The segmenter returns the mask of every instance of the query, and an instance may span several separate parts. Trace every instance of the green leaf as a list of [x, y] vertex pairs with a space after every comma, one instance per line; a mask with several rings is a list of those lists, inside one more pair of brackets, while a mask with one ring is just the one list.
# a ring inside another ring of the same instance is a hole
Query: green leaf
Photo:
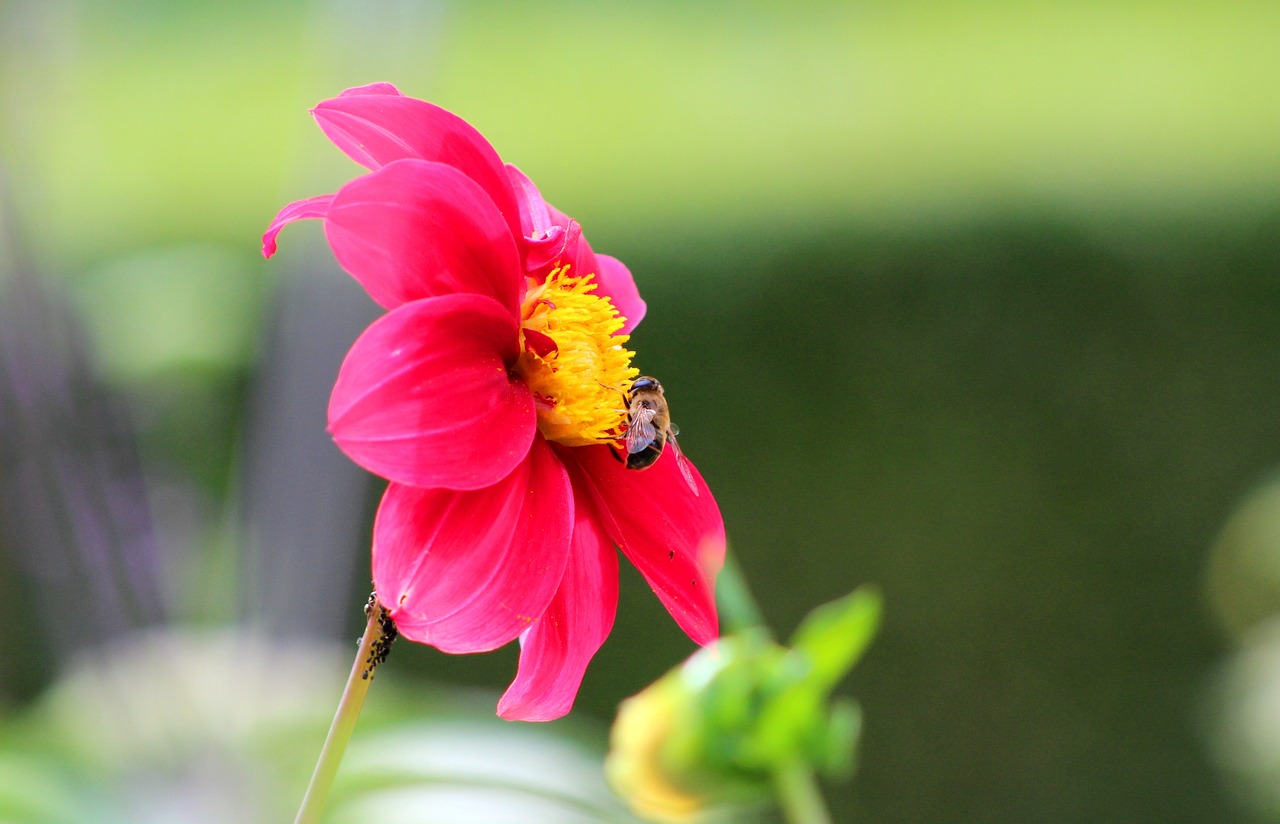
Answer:
[[873, 587], [863, 586], [843, 598], [815, 608], [803, 621], [792, 637], [791, 646], [808, 657], [812, 667], [808, 682], [827, 690], [835, 686], [862, 656], [878, 628], [883, 600]]
[[829, 718], [819, 737], [814, 742], [808, 759], [815, 769], [830, 777], [847, 777], [854, 772], [854, 755], [861, 729], [861, 712], [857, 703], [852, 701], [837, 701], [832, 705]]

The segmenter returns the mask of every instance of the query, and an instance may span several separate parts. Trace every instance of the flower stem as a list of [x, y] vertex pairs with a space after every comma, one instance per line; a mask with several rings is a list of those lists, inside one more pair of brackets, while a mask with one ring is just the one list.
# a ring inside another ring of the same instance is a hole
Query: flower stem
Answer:
[[[789, 824], [830, 824], [831, 819], [811, 768], [800, 760], [793, 760], [777, 768], [774, 774], [774, 782], [779, 805]], [[728, 553], [716, 584], [717, 602], [728, 630], [733, 633], [742, 633], [750, 631], [769, 633], [761, 611], [749, 588], [744, 575], [734, 556]]]
[[717, 602], [727, 629], [731, 634], [753, 629], [767, 631], [763, 616], [749, 588], [735, 556], [731, 553], [726, 553], [725, 561], [716, 581], [716, 590]]
[[778, 768], [774, 776], [779, 803], [788, 824], [831, 824], [831, 819], [813, 774], [808, 766], [799, 761], [792, 761]]
[[377, 666], [385, 660], [396, 635], [396, 629], [385, 609], [372, 594], [364, 610], [369, 619], [359, 645], [358, 651], [332, 723], [301, 805], [295, 819], [295, 824], [314, 824], [319, 821], [332, 783], [356, 723]]

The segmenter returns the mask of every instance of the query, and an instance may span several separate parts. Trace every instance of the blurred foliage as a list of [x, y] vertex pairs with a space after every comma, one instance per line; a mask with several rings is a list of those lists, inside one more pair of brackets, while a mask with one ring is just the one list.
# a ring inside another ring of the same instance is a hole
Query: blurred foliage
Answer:
[[[716, 811], [753, 802], [762, 804], [775, 796], [781, 777], [799, 771], [806, 777], [815, 772], [844, 779], [850, 777], [861, 718], [857, 704], [849, 700], [829, 701], [830, 693], [863, 655], [878, 626], [881, 606], [877, 594], [865, 588], [811, 611], [785, 647], [775, 643], [759, 625], [729, 634], [694, 655], [620, 706], [605, 767], [610, 783], [640, 816], [663, 822], [703, 821]], [[736, 576], [724, 575], [719, 586], [739, 587]]]
[[[172, 822], [244, 824], [288, 820], [297, 805], [348, 664], [344, 652], [325, 645], [286, 644], [244, 632], [152, 632], [123, 639], [83, 657], [28, 711], [0, 723], [0, 821], [28, 824], [168, 824]], [[379, 678], [376, 700], [370, 700], [360, 737], [349, 753], [334, 789], [328, 821], [423, 822], [424, 810], [438, 824], [499, 824], [516, 820], [538, 824], [636, 824], [604, 785], [598, 731], [573, 722], [556, 727], [506, 724], [492, 715], [494, 698], [410, 690], [394, 678]]]
[[1239, 649], [1229, 658], [1215, 678], [1207, 713], [1210, 749], [1231, 787], [1255, 809], [1257, 822], [1280, 821], [1280, 712], [1280, 620], [1273, 616], [1270, 620], [1256, 625], [1242, 635]]
[[[853, 679], [867, 718], [856, 808], [848, 795], [838, 815], [893, 821], [950, 820], [948, 810], [969, 809], [973, 820], [1222, 821], [1230, 810], [1197, 744], [1192, 717], [1220, 643], [1201, 603], [1204, 553], [1236, 495], [1280, 458], [1280, 394], [1269, 377], [1280, 372], [1280, 283], [1276, 282], [1275, 218], [1260, 215], [1227, 234], [1210, 229], [1114, 227], [1109, 238], [1044, 219], [903, 238], [815, 236], [793, 246], [726, 242], [719, 250], [741, 287], [694, 298], [689, 285], [713, 259], [629, 260], [688, 278], [681, 289], [650, 290], [651, 315], [634, 339], [646, 371], [662, 376], [682, 431], [682, 445], [718, 492], [748, 579], [769, 584], [761, 599], [771, 625], [793, 626], [810, 605], [859, 580], [877, 581], [893, 609], [876, 646]], [[840, 553], [814, 552], [814, 546], [848, 546]]]
[[1221, 2], [981, 3], [714, 2], [386, 3], [284, 1], [222, 4], [64, 1], [1, 6], [0, 89], [4, 90], [0, 144], [11, 161], [42, 261], [77, 264], [160, 242], [216, 241], [245, 249], [280, 203], [341, 183], [353, 167], [328, 148], [304, 111], [342, 87], [386, 79], [462, 113], [593, 232], [605, 249], [633, 232], [656, 232], [695, 218], [703, 227], [758, 222], [796, 226], [851, 219], [882, 226], [998, 213], [1011, 206], [1059, 203], [1092, 220], [1132, 211], [1206, 215], [1237, 201], [1271, 197], [1280, 175], [1273, 137], [1280, 129], [1280, 87], [1260, 80], [1280, 75], [1280, 8], [1265, 0]]
[[1253, 629], [1280, 614], [1280, 483], [1272, 478], [1249, 492], [1230, 516], [1213, 546], [1207, 580], [1210, 605], [1219, 621], [1234, 640], [1248, 638]]
[[1280, 600], [1280, 484], [1273, 473], [1240, 500], [1213, 545], [1206, 583], [1210, 607], [1233, 643], [1232, 652], [1214, 675], [1210, 699], [1206, 704], [1206, 736], [1213, 757], [1231, 786], [1256, 809], [1258, 822], [1280, 821]]
[[[849, 687], [867, 711], [858, 781], [831, 794], [837, 821], [1226, 822], [1245, 819], [1196, 734], [1209, 674], [1227, 647], [1203, 605], [1205, 555], [1237, 498], [1280, 463], [1280, 163], [1279, 6], [1271, 2], [975, 3], [545, 3], [285, 2], [57, 2], [0, 4], [0, 158], [7, 245], [75, 300], [111, 397], [126, 401], [166, 553], [176, 614], [224, 620], [242, 613], [246, 546], [228, 536], [247, 488], [263, 510], [279, 509], [286, 484], [317, 529], [298, 548], [253, 586], [252, 605], [298, 616], [298, 594], [325, 592], [315, 578], [368, 549], [319, 516], [372, 503], [347, 487], [326, 498], [312, 487], [321, 452], [271, 453], [282, 432], [252, 436], [265, 405], [292, 391], [298, 356], [266, 368], [279, 330], [316, 354], [314, 386], [333, 371], [368, 302], [354, 284], [328, 279], [330, 264], [267, 265], [256, 259], [259, 232], [283, 202], [342, 184], [356, 169], [326, 144], [305, 109], [344, 87], [383, 78], [469, 117], [606, 251], [631, 265], [651, 310], [634, 338], [641, 369], [663, 378], [686, 451], [716, 490], [737, 552], [773, 627], [794, 628], [813, 605], [874, 580], [893, 609]], [[618, 625], [588, 673], [576, 712], [604, 719], [690, 649], [636, 573], [625, 569]], [[1, 699], [12, 704], [45, 687], [63, 650], [30, 627], [31, 576], [15, 571], [22, 551], [57, 558], [62, 546], [16, 547], [0, 536]], [[94, 805], [82, 779], [31, 749], [39, 731], [5, 738], [0, 786], [39, 788], [27, 801]], [[460, 659], [405, 645], [387, 671], [494, 688], [511, 678], [516, 650]], [[1210, 598], [1228, 626], [1254, 622], [1269, 610], [1264, 576], [1239, 569], [1219, 577]], [[93, 628], [74, 599], [58, 599], [41, 621]], [[280, 419], [321, 438], [323, 398]], [[366, 581], [350, 581], [350, 603], [333, 605], [353, 638]], [[246, 483], [254, 457], [277, 458], [282, 478]], [[325, 255], [313, 225], [294, 229], [285, 242]], [[294, 286], [327, 299], [287, 303]]]

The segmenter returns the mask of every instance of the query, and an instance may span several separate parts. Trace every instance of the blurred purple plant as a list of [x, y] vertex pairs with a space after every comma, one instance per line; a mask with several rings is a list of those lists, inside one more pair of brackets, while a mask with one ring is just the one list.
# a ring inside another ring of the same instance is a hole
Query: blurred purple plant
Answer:
[[[147, 435], [137, 422], [157, 418], [139, 387], [108, 383], [100, 373], [86, 323], [59, 278], [42, 274], [24, 258], [12, 207], [0, 199], [0, 619], [6, 656], [0, 656], [0, 701], [30, 697], [74, 655], [137, 629], [194, 618], [191, 602], [228, 605], [216, 613], [280, 638], [332, 641], [348, 632], [349, 604], [366, 584], [355, 584], [356, 554], [350, 550], [369, 530], [368, 477], [339, 453], [324, 430], [325, 395], [346, 349], [372, 316], [367, 300], [330, 262], [305, 265], [286, 275], [270, 307], [256, 365], [237, 363], [229, 367], [249, 375], [246, 404], [240, 394], [218, 397], [238, 419], [238, 447], [222, 459], [236, 462], [231, 490], [212, 490], [215, 501], [232, 505], [232, 542], [207, 540], [226, 525], [219, 508], [192, 504], [195, 483], [141, 458]], [[224, 580], [191, 575], [191, 570], [237, 570]], [[197, 552], [230, 553], [230, 557], [192, 557]], [[204, 587], [203, 592], [183, 592], [184, 583]], [[0, 169], [0, 198], [6, 194]]]
[[0, 550], [0, 564], [13, 564], [30, 582], [22, 605], [38, 618], [40, 651], [66, 653], [105, 641], [128, 630], [159, 623], [168, 616], [167, 569], [154, 532], [133, 431], [122, 403], [99, 381], [81, 324], [65, 295], [38, 275], [20, 257], [13, 223], [5, 220], [0, 232]]
[[241, 464], [243, 481], [240, 505], [245, 530], [242, 586], [243, 614], [252, 625], [275, 636], [325, 640], [338, 637], [356, 613], [350, 607], [368, 588], [367, 580], [353, 589], [360, 553], [351, 549], [368, 541], [370, 507], [362, 504], [371, 488], [371, 478], [339, 452], [326, 431], [324, 413], [335, 374], [350, 343], [377, 314], [377, 309], [332, 261], [305, 263], [284, 277], [268, 315], [245, 419]]

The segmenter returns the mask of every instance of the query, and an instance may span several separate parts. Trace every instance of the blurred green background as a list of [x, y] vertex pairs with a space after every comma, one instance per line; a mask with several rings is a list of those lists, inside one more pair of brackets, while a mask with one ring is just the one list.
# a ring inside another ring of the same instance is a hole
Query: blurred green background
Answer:
[[[1280, 464], [1280, 6], [1273, 2], [1073, 3], [648, 2], [57, 2], [0, 4], [0, 167], [5, 326], [4, 505], [0, 506], [0, 714], [19, 719], [83, 646], [117, 635], [75, 592], [122, 589], [119, 626], [254, 624], [282, 639], [354, 638], [367, 577], [367, 529], [377, 491], [323, 439], [325, 394], [345, 348], [375, 311], [356, 285], [338, 276], [316, 225], [289, 228], [272, 263], [258, 257], [259, 234], [284, 202], [332, 190], [359, 171], [323, 138], [306, 109], [346, 87], [384, 79], [467, 117], [560, 208], [581, 220], [594, 247], [628, 263], [650, 307], [633, 340], [640, 368], [666, 384], [684, 448], [716, 492], [736, 551], [770, 621], [785, 636], [812, 606], [874, 581], [887, 602], [882, 635], [842, 691], [861, 700], [867, 721], [855, 780], [828, 789], [839, 822], [1280, 821], [1280, 711], [1280, 670], [1247, 682], [1258, 714], [1238, 720], [1244, 686], [1231, 678], [1280, 601], [1280, 496], [1250, 498], [1258, 530], [1221, 532], [1239, 503]], [[575, 714], [607, 725], [619, 700], [655, 679], [691, 649], [636, 573], [625, 570], [618, 625], [587, 676]], [[402, 644], [388, 674], [411, 694], [420, 680], [497, 690], [514, 674], [515, 650], [458, 659]], [[40, 467], [84, 444], [101, 444], [106, 463], [71, 482]], [[58, 415], [32, 414], [23, 374], [54, 382], [69, 374]], [[123, 570], [141, 534], [142, 571], [105, 573], [76, 547], [95, 539]], [[82, 497], [118, 531], [61, 528]], [[146, 517], [91, 494], [102, 478], [134, 492]], [[66, 305], [56, 324], [30, 308]]]

